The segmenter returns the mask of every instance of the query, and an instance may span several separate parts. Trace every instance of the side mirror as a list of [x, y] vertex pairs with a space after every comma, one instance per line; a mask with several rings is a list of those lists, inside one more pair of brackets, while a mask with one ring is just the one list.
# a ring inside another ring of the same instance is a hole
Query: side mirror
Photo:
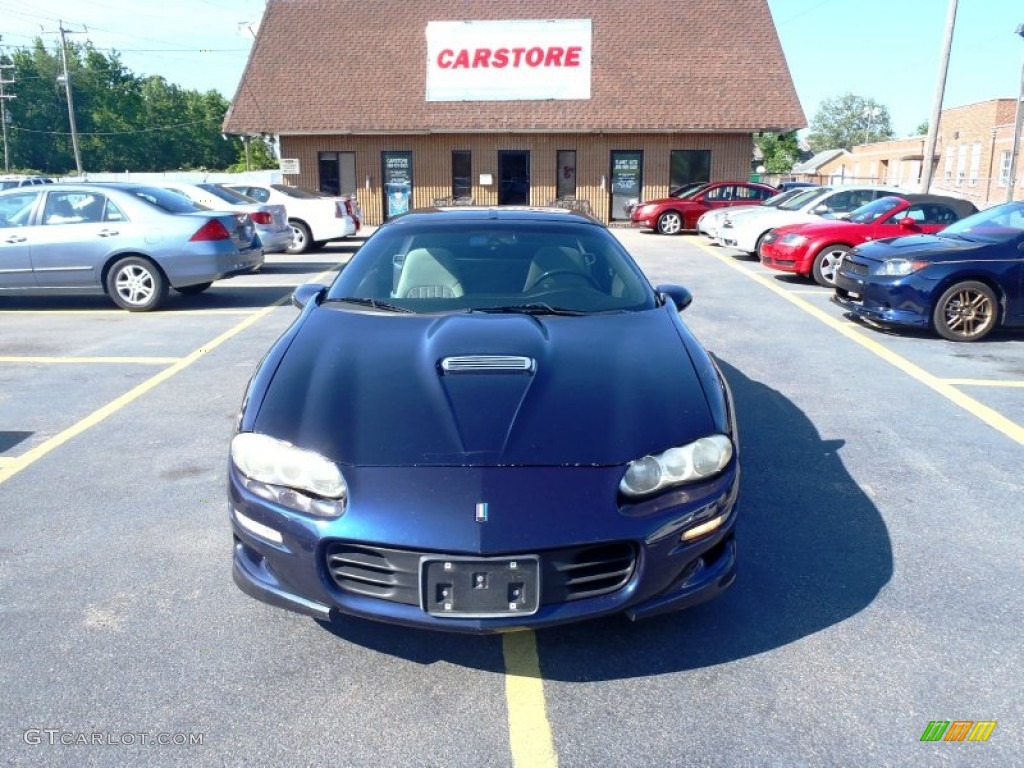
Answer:
[[312, 300], [319, 303], [322, 298], [327, 286], [321, 284], [311, 283], [305, 283], [296, 287], [291, 297], [291, 303], [297, 308], [301, 310]]
[[813, 208], [811, 212], [815, 214], [822, 215], [830, 212], [829, 206], [825, 204], [821, 204]]
[[655, 289], [662, 301], [671, 300], [676, 308], [677, 312], [682, 312], [692, 303], [693, 297], [689, 290], [681, 286], [675, 285], [667, 284], [665, 285], [660, 285]]
[[907, 216], [902, 218], [898, 221], [898, 225], [901, 229], [912, 230], [917, 230], [918, 228], [915, 221], [911, 217]]

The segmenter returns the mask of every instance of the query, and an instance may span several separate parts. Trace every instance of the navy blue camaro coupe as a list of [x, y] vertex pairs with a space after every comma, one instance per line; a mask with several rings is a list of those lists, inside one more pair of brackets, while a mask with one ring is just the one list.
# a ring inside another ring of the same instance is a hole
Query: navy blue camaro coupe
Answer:
[[1024, 202], [1013, 202], [987, 209], [952, 224], [935, 234], [895, 238], [860, 245], [845, 257], [837, 273], [833, 301], [858, 318], [884, 327], [902, 326], [934, 329], [940, 336], [953, 341], [978, 341], [999, 326], [1024, 328]]
[[250, 383], [230, 450], [229, 484], [236, 584], [250, 596], [327, 621], [344, 613], [411, 626], [476, 633], [535, 628], [619, 613], [634, 619], [683, 608], [716, 596], [733, 582], [735, 571], [734, 519], [739, 479], [737, 432], [729, 389], [716, 364], [679, 318], [691, 295], [679, 286], [652, 288], [626, 250], [604, 225], [582, 213], [551, 209], [465, 208], [422, 210], [394, 218], [374, 232], [331, 286], [300, 285], [292, 299], [302, 312], [262, 360]]

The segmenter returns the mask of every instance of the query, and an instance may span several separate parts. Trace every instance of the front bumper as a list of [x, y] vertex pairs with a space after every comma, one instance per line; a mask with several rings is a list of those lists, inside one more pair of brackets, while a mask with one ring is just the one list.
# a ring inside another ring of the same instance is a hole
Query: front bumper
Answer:
[[931, 324], [931, 312], [928, 299], [929, 287], [921, 285], [919, 276], [915, 275], [904, 277], [873, 277], [869, 275], [861, 276], [851, 272], [850, 268], [868, 270], [867, 266], [855, 261], [856, 256], [848, 255], [835, 279], [835, 291], [831, 300], [843, 309], [858, 317], [884, 325], [929, 328]]
[[804, 275], [810, 275], [810, 266], [806, 248], [800, 248], [782, 245], [777, 241], [762, 244], [759, 255], [762, 264], [772, 269]]
[[[246, 593], [265, 602], [324, 620], [347, 614], [414, 627], [481, 634], [543, 627], [621, 613], [637, 619], [694, 605], [717, 596], [734, 581], [736, 564], [734, 526], [739, 474], [736, 460], [724, 474], [709, 482], [672, 491], [609, 513], [564, 504], [591, 501], [616, 486], [622, 471], [611, 468], [425, 468], [391, 469], [393, 489], [382, 492], [391, 499], [374, 509], [354, 505], [336, 520], [318, 520], [284, 509], [249, 492], [233, 466], [228, 473], [234, 535], [234, 581]], [[560, 586], [540, 584], [541, 603], [534, 614], [471, 618], [431, 615], [422, 605], [423, 576], [414, 567], [421, 557], [539, 557], [543, 579], [548, 562], [571, 550], [599, 550], [605, 547], [634, 552], [630, 570], [607, 591], [559, 599]], [[339, 578], [328, 565], [328, 554], [340, 548], [384, 553], [395, 569], [380, 569], [373, 559], [368, 579], [351, 581]], [[460, 485], [479, 498], [481, 489], [517, 488], [516, 504], [506, 505], [496, 493], [491, 521], [482, 523], [460, 513], [458, 522], [442, 509], [459, 508]], [[446, 484], [446, 499], [436, 507], [424, 498], [422, 509], [395, 510], [393, 488], [435, 487], [440, 479]], [[686, 544], [681, 541], [681, 531], [722, 514], [726, 521], [713, 532]], [[255, 534], [238, 521], [237, 512], [281, 534], [279, 544]], [[523, 485], [526, 474], [532, 474], [544, 484], [536, 492]], [[572, 485], [588, 485], [597, 491], [575, 491], [564, 494]], [[384, 479], [380, 468], [368, 471], [374, 481]]]

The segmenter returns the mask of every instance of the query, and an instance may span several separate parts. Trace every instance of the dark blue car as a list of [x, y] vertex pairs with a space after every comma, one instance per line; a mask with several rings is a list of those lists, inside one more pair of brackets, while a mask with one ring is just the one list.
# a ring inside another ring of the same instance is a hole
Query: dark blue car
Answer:
[[1024, 202], [1013, 202], [987, 209], [951, 225], [935, 234], [896, 238], [860, 245], [845, 257], [836, 276], [833, 301], [857, 317], [882, 326], [902, 326], [934, 329], [942, 337], [956, 341], [978, 341], [999, 326], [1024, 328]]
[[714, 361], [679, 319], [691, 296], [680, 287], [652, 288], [625, 249], [604, 225], [584, 214], [565, 210], [465, 208], [415, 212], [392, 219], [371, 236], [331, 286], [302, 285], [293, 296], [302, 313], [265, 356], [250, 382], [231, 449], [229, 492], [234, 540], [234, 578], [243, 591], [266, 602], [328, 620], [340, 613], [420, 627], [469, 632], [491, 632], [551, 625], [622, 612], [635, 619], [692, 605], [723, 592], [735, 576], [734, 514], [739, 480], [736, 429], [729, 389]]

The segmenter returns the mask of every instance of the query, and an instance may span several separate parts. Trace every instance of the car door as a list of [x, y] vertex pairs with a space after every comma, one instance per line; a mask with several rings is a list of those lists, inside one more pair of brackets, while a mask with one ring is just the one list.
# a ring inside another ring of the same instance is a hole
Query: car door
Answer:
[[37, 227], [32, 226], [32, 217], [42, 195], [37, 191], [26, 191], [0, 197], [0, 289], [22, 289], [35, 286], [36, 282], [33, 272], [31, 258], [31, 250], [32, 236]]
[[125, 229], [129, 224], [120, 210], [101, 193], [77, 190], [54, 190], [47, 192], [38, 226], [32, 242], [31, 257], [36, 282], [40, 287], [59, 288], [101, 287], [101, 269], [108, 255], [121, 243], [127, 239]]

